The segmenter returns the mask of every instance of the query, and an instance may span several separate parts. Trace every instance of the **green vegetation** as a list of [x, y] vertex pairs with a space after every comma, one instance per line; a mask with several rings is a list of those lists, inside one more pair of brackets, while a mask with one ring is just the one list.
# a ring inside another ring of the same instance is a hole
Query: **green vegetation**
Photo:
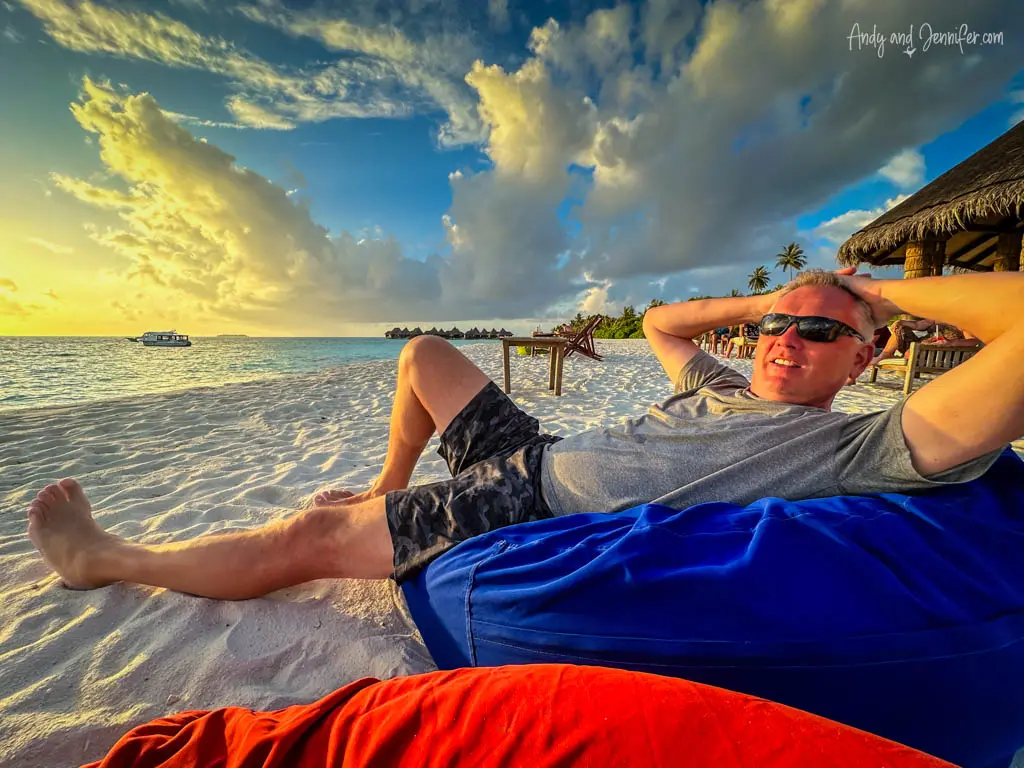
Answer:
[[783, 248], [783, 249], [777, 256], [776, 268], [786, 269], [789, 273], [789, 279], [792, 280], [793, 270], [799, 271], [803, 269], [807, 261], [802, 249], [797, 243], [793, 242]]
[[[594, 338], [614, 339], [644, 338], [642, 327], [644, 314], [653, 307], [664, 305], [666, 302], [660, 299], [652, 299], [641, 313], [633, 305], [623, 306], [622, 314], [616, 317], [605, 317], [594, 332]], [[789, 243], [777, 256], [776, 268], [788, 270], [790, 280], [794, 270], [798, 272], [806, 266], [807, 260], [801, 247], [796, 243]], [[781, 283], [771, 287], [772, 277], [766, 266], [762, 265], [755, 268], [748, 278], [749, 295], [760, 295], [782, 287]], [[590, 318], [578, 312], [570, 322], [553, 330], [558, 334], [571, 336], [585, 326]], [[746, 295], [734, 288], [726, 297], [738, 297]], [[718, 297], [710, 296], [692, 296], [687, 301], [694, 301]]]
[[749, 276], [748, 285], [753, 295], [757, 295], [765, 293], [770, 283], [770, 276], [765, 266], [762, 265], [755, 268], [754, 272]]

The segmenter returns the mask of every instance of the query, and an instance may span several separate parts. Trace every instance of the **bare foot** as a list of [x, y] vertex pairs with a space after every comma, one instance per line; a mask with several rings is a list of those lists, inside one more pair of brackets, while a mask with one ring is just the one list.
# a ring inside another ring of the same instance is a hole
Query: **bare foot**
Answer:
[[336, 490], [329, 490], [316, 494], [314, 498], [314, 503], [318, 505], [349, 505], [359, 503], [384, 495], [387, 491], [375, 484], [371, 488], [363, 492], [355, 494], [346, 489]]
[[314, 500], [315, 504], [319, 505], [340, 503], [355, 496], [353, 493], [345, 489], [339, 490], [330, 490], [319, 493], [315, 495]]
[[58, 484], [47, 485], [30, 504], [28, 515], [28, 536], [47, 563], [60, 575], [67, 586], [74, 589], [92, 589], [112, 583], [115, 579], [105, 579], [98, 573], [99, 561], [116, 547], [121, 540], [99, 528], [91, 516], [91, 507], [80, 485], [74, 479], [64, 479]]

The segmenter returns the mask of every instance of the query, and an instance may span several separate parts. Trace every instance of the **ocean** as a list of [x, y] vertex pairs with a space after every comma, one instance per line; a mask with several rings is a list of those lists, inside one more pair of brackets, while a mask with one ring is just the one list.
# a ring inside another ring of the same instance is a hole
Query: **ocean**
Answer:
[[[193, 346], [186, 348], [146, 347], [119, 337], [0, 337], [0, 412], [16, 409], [76, 404], [126, 396], [141, 395], [310, 372], [353, 362], [396, 359], [406, 341], [377, 338], [308, 338], [192, 337]], [[452, 344], [497, 343], [492, 341], [456, 341]]]

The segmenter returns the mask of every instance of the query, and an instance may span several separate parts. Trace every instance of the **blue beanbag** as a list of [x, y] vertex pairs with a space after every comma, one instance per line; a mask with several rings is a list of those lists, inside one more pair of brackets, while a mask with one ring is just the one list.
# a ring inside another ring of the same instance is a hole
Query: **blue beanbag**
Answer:
[[459, 544], [402, 586], [410, 609], [437, 664], [443, 668], [550, 662], [604, 665], [680, 677], [752, 694], [828, 717], [967, 766], [1006, 766], [1024, 741], [1024, 463], [1008, 449], [981, 479], [916, 495], [885, 494], [790, 501], [768, 497], [745, 507], [724, 503], [702, 504], [680, 512], [654, 503], [615, 514], [580, 514], [502, 528]]

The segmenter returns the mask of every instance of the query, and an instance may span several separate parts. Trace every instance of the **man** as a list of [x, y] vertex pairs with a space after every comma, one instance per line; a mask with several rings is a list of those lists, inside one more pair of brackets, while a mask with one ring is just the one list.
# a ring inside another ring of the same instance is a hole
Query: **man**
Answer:
[[[442, 339], [421, 338], [407, 344], [401, 357], [386, 460], [378, 480], [362, 495], [330, 494], [291, 518], [254, 530], [155, 546], [134, 544], [99, 529], [81, 487], [71, 479], [44, 488], [29, 507], [29, 537], [70, 587], [93, 588], [123, 579], [214, 598], [243, 599], [319, 578], [406, 578], [458, 541], [504, 525], [583, 511], [619, 511], [651, 500], [681, 508], [711, 500], [745, 503], [770, 494], [795, 499], [842, 494], [911, 490], [973, 479], [984, 472], [1001, 449], [1024, 431], [1024, 274], [1008, 273], [875, 281], [842, 269], [838, 273], [808, 272], [775, 294], [672, 304], [649, 309], [643, 322], [648, 340], [678, 393], [637, 420], [563, 439], [540, 434], [535, 420], [518, 410], [480, 370]], [[871, 331], [900, 312], [944, 318], [978, 336], [987, 346], [969, 361], [926, 385], [887, 412], [850, 416], [830, 411], [831, 401], [849, 377], [861, 373], [873, 357]], [[761, 332], [750, 383], [691, 342], [707, 329], [759, 321]], [[454, 479], [407, 489], [414, 466], [435, 429]]]

